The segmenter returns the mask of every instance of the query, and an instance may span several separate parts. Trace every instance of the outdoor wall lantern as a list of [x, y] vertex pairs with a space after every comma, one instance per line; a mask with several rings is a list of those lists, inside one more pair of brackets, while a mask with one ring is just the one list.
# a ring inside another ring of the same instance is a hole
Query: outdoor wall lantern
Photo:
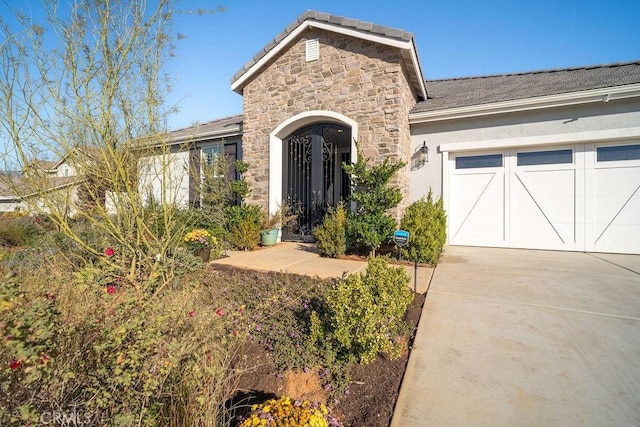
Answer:
[[414, 170], [423, 167], [429, 160], [429, 150], [424, 140], [422, 145], [417, 147], [412, 157], [412, 170]]

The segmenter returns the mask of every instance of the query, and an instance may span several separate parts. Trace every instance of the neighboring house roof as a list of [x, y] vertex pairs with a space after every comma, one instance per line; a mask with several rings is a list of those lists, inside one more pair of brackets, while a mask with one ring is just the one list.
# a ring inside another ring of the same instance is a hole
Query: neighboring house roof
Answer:
[[79, 176], [63, 177], [48, 177], [37, 188], [30, 179], [19, 176], [2, 176], [0, 179], [0, 198], [12, 198], [19, 199], [22, 197], [29, 197], [41, 192], [47, 192], [63, 188], [81, 181], [82, 180]]
[[301, 15], [282, 32], [278, 35], [237, 72], [236, 72], [231, 81], [232, 90], [241, 93], [246, 81], [271, 59], [275, 55], [283, 49], [296, 37], [307, 28], [318, 28], [395, 47], [400, 49], [409, 73], [410, 82], [415, 92], [420, 99], [426, 98], [426, 94], [421, 66], [419, 60], [413, 34], [401, 29], [396, 29], [367, 22], [316, 11], [310, 10]]
[[23, 171], [24, 172], [25, 171], [29, 168], [37, 168], [46, 172], [55, 172], [55, 170], [59, 162], [39, 159], [34, 159], [36, 160], [31, 161], [28, 165]]
[[202, 123], [198, 123], [191, 126], [170, 132], [169, 135], [170, 144], [175, 144], [214, 138], [221, 138], [241, 135], [242, 131], [242, 125], [243, 115], [236, 115]]
[[412, 110], [411, 114], [425, 113], [443, 110], [542, 97], [630, 85], [640, 84], [640, 61], [633, 62], [560, 69], [544, 70], [532, 72], [425, 81], [429, 98], [418, 103]]

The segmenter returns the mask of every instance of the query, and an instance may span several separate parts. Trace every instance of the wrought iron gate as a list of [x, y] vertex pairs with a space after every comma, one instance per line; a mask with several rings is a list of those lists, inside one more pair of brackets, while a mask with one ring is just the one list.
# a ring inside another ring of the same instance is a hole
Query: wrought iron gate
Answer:
[[283, 179], [283, 194], [297, 216], [296, 220], [283, 227], [282, 234], [283, 240], [296, 241], [313, 241], [312, 231], [321, 221], [330, 206], [335, 207], [339, 201], [348, 197], [350, 188], [348, 178], [342, 168], [342, 162], [349, 162], [351, 157], [351, 137], [349, 129], [335, 124], [316, 124], [309, 127], [302, 128], [284, 140]]

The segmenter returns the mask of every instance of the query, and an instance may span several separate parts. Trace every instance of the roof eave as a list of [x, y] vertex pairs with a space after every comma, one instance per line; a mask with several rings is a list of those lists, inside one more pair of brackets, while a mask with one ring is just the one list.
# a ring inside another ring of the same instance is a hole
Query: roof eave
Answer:
[[409, 40], [400, 40], [381, 35], [373, 34], [325, 22], [321, 22], [312, 20], [305, 20], [285, 37], [278, 42], [263, 56], [253, 64], [237, 78], [231, 82], [231, 89], [237, 93], [241, 94], [246, 83], [266, 64], [274, 57], [278, 54], [294, 39], [307, 29], [312, 28], [321, 29], [389, 46], [408, 51], [412, 59], [413, 65], [417, 73], [418, 85], [416, 89], [417, 94], [426, 100], [427, 94], [421, 67], [418, 58], [413, 38]]
[[530, 110], [537, 109], [552, 108], [570, 105], [598, 102], [606, 102], [614, 100], [640, 96], [640, 83], [618, 86], [544, 96], [484, 104], [450, 108], [425, 112], [411, 113], [409, 117], [409, 123], [413, 124], [465, 118]]
[[242, 129], [238, 127], [234, 129], [228, 129], [205, 132], [197, 134], [190, 135], [186, 135], [171, 139], [168, 145], [176, 145], [181, 143], [190, 142], [197, 142], [209, 139], [217, 139], [233, 137], [240, 136], [242, 135]]

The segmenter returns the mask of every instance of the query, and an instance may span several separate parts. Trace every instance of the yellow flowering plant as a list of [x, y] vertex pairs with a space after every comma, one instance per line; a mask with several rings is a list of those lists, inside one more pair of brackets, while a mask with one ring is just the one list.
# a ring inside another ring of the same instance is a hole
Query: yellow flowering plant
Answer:
[[289, 397], [284, 396], [279, 399], [271, 399], [259, 405], [253, 405], [251, 413], [242, 423], [239, 427], [337, 427], [341, 426], [338, 420], [331, 415], [329, 410], [324, 404], [293, 400]]
[[184, 241], [189, 249], [200, 249], [207, 248], [211, 246], [215, 246], [216, 240], [207, 230], [203, 229], [194, 229], [185, 235]]

